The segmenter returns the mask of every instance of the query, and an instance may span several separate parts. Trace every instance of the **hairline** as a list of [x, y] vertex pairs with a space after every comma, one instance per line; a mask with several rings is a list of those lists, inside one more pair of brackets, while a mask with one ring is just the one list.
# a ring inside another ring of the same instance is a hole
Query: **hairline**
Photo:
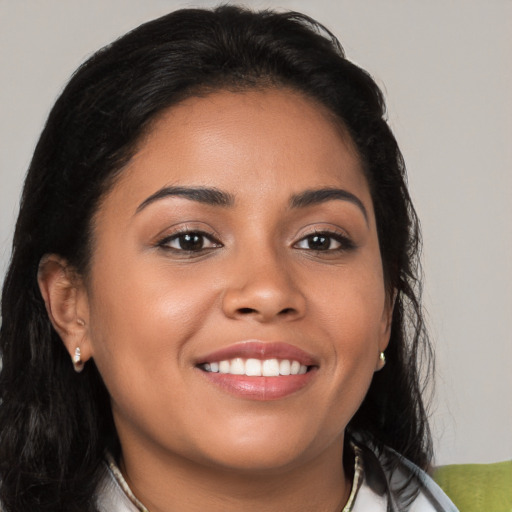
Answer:
[[200, 84], [192, 88], [184, 89], [176, 94], [176, 101], [170, 100], [168, 105], [162, 108], [141, 125], [141, 129], [134, 141], [126, 146], [125, 155], [118, 167], [114, 166], [111, 172], [104, 180], [101, 192], [96, 201], [87, 227], [86, 258], [78, 272], [86, 284], [90, 276], [92, 260], [96, 247], [96, 241], [95, 234], [97, 218], [105, 202], [113, 189], [124, 177], [129, 171], [130, 164], [141, 148], [145, 145], [159, 123], [168, 113], [177, 108], [184, 106], [190, 100], [206, 98], [216, 94], [226, 92], [236, 94], [245, 94], [255, 92], [287, 91], [312, 103], [330, 125], [335, 129], [341, 140], [346, 146], [349, 152], [355, 157], [360, 170], [368, 186], [374, 211], [373, 196], [364, 159], [357, 147], [343, 119], [338, 115], [326, 104], [305, 90], [270, 75], [266, 75], [257, 78], [251, 77], [243, 79], [239, 77], [226, 77], [226, 84], [219, 80], [217, 84], [213, 83]]

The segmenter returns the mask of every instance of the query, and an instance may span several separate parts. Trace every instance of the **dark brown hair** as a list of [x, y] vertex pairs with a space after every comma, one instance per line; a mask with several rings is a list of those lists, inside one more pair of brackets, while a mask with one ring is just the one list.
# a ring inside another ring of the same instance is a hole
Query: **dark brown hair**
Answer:
[[383, 95], [370, 75], [346, 59], [338, 40], [319, 23], [299, 13], [254, 12], [233, 6], [224, 6], [211, 10], [191, 9], [177, 11], [141, 26], [96, 53], [76, 71], [53, 108], [38, 143], [27, 176], [14, 238], [12, 258], [3, 288], [0, 345], [3, 366], [0, 377], [0, 499], [7, 511], [25, 512], [92, 511], [99, 466], [106, 449], [118, 454], [120, 449], [111, 416], [108, 393], [92, 360], [81, 375], [76, 375], [61, 341], [51, 325], [37, 284], [38, 263], [45, 253], [56, 253], [67, 259], [78, 271], [86, 274], [91, 250], [91, 220], [100, 200], [129, 160], [144, 131], [160, 112], [188, 97], [213, 90], [287, 86], [323, 104], [348, 131], [360, 155], [372, 195], [387, 289], [390, 297], [397, 292], [386, 368], [375, 375], [367, 396], [348, 426], [349, 433], [381, 450], [386, 444], [425, 469], [431, 459], [431, 444], [419, 370], [424, 355], [428, 364], [429, 346], [420, 309], [418, 272], [419, 226], [405, 183], [405, 168], [399, 149], [386, 121]]

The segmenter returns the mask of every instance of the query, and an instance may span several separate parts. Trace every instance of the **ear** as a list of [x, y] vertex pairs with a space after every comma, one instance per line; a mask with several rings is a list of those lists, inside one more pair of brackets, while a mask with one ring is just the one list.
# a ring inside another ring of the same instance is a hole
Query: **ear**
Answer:
[[381, 370], [386, 365], [386, 359], [384, 354], [390, 340], [390, 338], [392, 323], [393, 313], [397, 295], [397, 291], [395, 288], [392, 294], [387, 296], [381, 321], [381, 330], [376, 364], [375, 371]]
[[86, 362], [92, 355], [88, 334], [89, 311], [86, 291], [82, 280], [66, 260], [57, 255], [51, 254], [43, 257], [40, 261], [38, 275], [38, 284], [45, 303], [46, 308], [50, 321], [62, 340], [71, 358], [75, 356], [75, 350], [79, 347], [81, 361]]

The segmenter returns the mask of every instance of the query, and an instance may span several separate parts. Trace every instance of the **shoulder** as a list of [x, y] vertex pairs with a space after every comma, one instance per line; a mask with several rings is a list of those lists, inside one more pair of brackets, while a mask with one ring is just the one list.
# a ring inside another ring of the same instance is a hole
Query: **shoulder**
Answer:
[[96, 490], [95, 502], [99, 512], [138, 512], [145, 509], [138, 508], [136, 504], [132, 501], [123, 487], [123, 484], [128, 485], [116, 473], [120, 471], [109, 456], [102, 467], [102, 478]]
[[[415, 501], [414, 506], [409, 509], [413, 512], [428, 511], [426, 510], [453, 512], [457, 512], [458, 510], [451, 500], [430, 476], [407, 459], [401, 457], [401, 461], [404, 467], [414, 475], [419, 484], [419, 489], [420, 493]], [[429, 504], [432, 508], [426, 508]]]
[[[357, 494], [350, 512], [378, 511], [409, 512], [458, 512], [456, 507], [429, 475], [408, 460], [392, 450], [386, 450], [378, 455], [370, 449], [360, 445], [355, 447], [356, 457], [360, 459], [359, 466], [360, 476], [355, 481], [359, 480]], [[356, 472], [358, 464], [356, 459]]]

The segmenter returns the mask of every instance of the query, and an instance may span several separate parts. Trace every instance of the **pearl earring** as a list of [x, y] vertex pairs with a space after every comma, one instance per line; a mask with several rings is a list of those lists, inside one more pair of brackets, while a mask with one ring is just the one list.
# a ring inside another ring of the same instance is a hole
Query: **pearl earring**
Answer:
[[81, 352], [80, 347], [76, 347], [74, 354], [72, 358], [73, 365], [75, 372], [79, 373], [83, 370], [84, 366], [84, 363], [81, 358]]
[[380, 352], [379, 357], [379, 362], [377, 370], [378, 371], [383, 369], [386, 363], [386, 357], [384, 352]]

